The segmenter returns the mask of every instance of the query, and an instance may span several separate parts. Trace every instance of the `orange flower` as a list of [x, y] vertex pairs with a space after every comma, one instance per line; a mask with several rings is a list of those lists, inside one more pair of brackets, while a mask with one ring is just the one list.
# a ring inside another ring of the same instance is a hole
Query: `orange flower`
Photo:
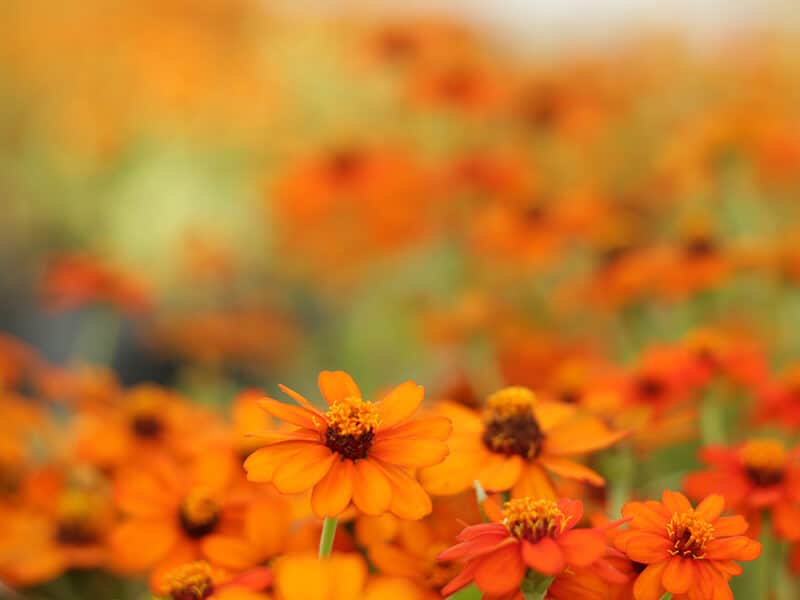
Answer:
[[209, 564], [203, 561], [196, 561], [175, 566], [164, 574], [164, 590], [163, 597], [169, 600], [269, 600], [269, 596], [260, 592], [266, 589], [272, 581], [272, 574], [270, 570], [263, 567], [251, 570], [245, 574], [234, 578], [226, 578], [224, 574], [213, 570]]
[[229, 455], [209, 451], [199, 456], [187, 466], [181, 466], [166, 457], [152, 456], [144, 463], [131, 466], [118, 472], [115, 493], [116, 504], [125, 517], [112, 533], [110, 541], [113, 552], [113, 567], [124, 573], [137, 573], [151, 571], [151, 583], [157, 591], [163, 590], [163, 575], [169, 568], [200, 558], [203, 554], [203, 542], [214, 533], [235, 533], [241, 520], [240, 509], [234, 502], [230, 492], [232, 479], [236, 473], [236, 464]]
[[761, 550], [761, 544], [743, 535], [749, 526], [742, 516], [721, 517], [725, 501], [721, 495], [709, 495], [695, 509], [681, 493], [664, 490], [661, 502], [630, 502], [623, 507], [623, 515], [631, 518], [628, 530], [618, 535], [615, 540], [616, 547], [626, 553], [631, 560], [647, 565], [634, 584], [635, 600], [659, 600], [665, 592], [671, 592], [674, 599], [701, 600], [712, 598], [732, 598], [728, 582], [730, 577], [742, 573], [742, 568], [733, 561], [749, 561], [759, 557]]
[[685, 479], [684, 488], [690, 497], [698, 500], [714, 492], [723, 495], [727, 505], [755, 520], [765, 508], [771, 510], [775, 529], [778, 534], [791, 539], [800, 539], [800, 522], [795, 504], [800, 501], [800, 448], [787, 450], [781, 441], [773, 439], [754, 439], [733, 448], [711, 446], [701, 449], [700, 459], [711, 467], [707, 470], [693, 473]]
[[532, 390], [522, 387], [507, 387], [488, 397], [483, 417], [465, 408], [449, 405], [445, 409], [454, 419], [454, 433], [450, 441], [451, 454], [443, 463], [421, 471], [420, 480], [430, 493], [441, 495], [454, 494], [469, 488], [476, 479], [489, 491], [511, 490], [513, 497], [527, 496], [554, 499], [556, 495], [548, 472], [571, 479], [581, 480], [596, 486], [604, 486], [604, 479], [591, 469], [568, 458], [610, 446], [626, 436], [627, 432], [611, 431], [599, 418], [581, 414], [574, 405], [538, 401]]
[[115, 518], [107, 482], [97, 472], [75, 467], [69, 473], [46, 468], [33, 474], [24, 482], [27, 502], [21, 508], [4, 512], [0, 518], [0, 527], [4, 532], [0, 546], [0, 578], [13, 585], [26, 586], [52, 580], [70, 568], [96, 568], [105, 564], [108, 554], [106, 541]]
[[275, 564], [275, 589], [277, 600], [361, 600], [367, 577], [367, 567], [362, 557], [357, 554], [333, 554], [325, 560], [321, 561], [313, 554], [306, 553], [284, 555]]
[[322, 371], [319, 376], [319, 387], [328, 405], [326, 414], [319, 412], [301, 395], [283, 386], [282, 390], [301, 405], [293, 406], [268, 398], [262, 401], [262, 407], [274, 416], [298, 427], [295, 431], [260, 433], [267, 445], [252, 454], [244, 463], [249, 481], [272, 482], [281, 493], [296, 494], [312, 488], [311, 507], [320, 518], [337, 516], [352, 503], [363, 513], [375, 515], [389, 511], [402, 518], [417, 519], [431, 512], [431, 500], [412, 475], [412, 469], [437, 464], [449, 453], [445, 442], [451, 431], [450, 421], [444, 417], [411, 418], [423, 399], [423, 388], [409, 381], [390, 391], [381, 401], [374, 403], [363, 400], [359, 389], [350, 376], [343, 372]]
[[544, 575], [556, 575], [568, 568], [589, 566], [602, 556], [607, 546], [603, 532], [591, 529], [574, 529], [583, 516], [583, 504], [578, 500], [561, 499], [558, 503], [549, 500], [524, 497], [506, 502], [500, 516], [502, 521], [468, 526], [456, 538], [460, 543], [439, 554], [439, 560], [457, 560], [466, 562], [464, 570], [441, 591], [446, 597], [473, 582], [489, 597], [504, 597], [517, 591], [529, 568]]

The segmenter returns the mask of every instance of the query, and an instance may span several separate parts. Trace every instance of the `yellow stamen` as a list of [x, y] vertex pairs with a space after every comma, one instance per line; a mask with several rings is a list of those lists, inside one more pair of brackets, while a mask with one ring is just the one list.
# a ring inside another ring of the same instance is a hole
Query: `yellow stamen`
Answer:
[[168, 571], [164, 577], [164, 584], [168, 597], [174, 600], [202, 600], [210, 596], [213, 590], [210, 565], [204, 561], [198, 561], [179, 566]]
[[698, 559], [704, 559], [705, 545], [714, 539], [714, 527], [692, 510], [684, 513], [674, 513], [666, 528], [670, 541], [674, 544], [669, 554]]
[[486, 405], [486, 414], [487, 420], [492, 419], [506, 419], [510, 417], [528, 414], [532, 414], [532, 410], [537, 401], [535, 394], [528, 388], [520, 386], [513, 386], [504, 388], [494, 393], [487, 398]]
[[784, 468], [786, 461], [786, 451], [784, 445], [779, 440], [765, 439], [760, 440], [751, 440], [744, 444], [740, 450], [739, 454], [742, 461], [746, 467], [763, 471], [780, 471]]
[[182, 507], [182, 513], [187, 522], [194, 526], [204, 526], [215, 521], [218, 517], [220, 508], [216, 502], [211, 496], [207, 490], [198, 487], [191, 489], [187, 495]]
[[378, 407], [373, 403], [365, 401], [355, 396], [350, 396], [343, 399], [335, 401], [330, 407], [326, 415], [329, 428], [336, 432], [340, 436], [350, 436], [357, 437], [374, 431], [379, 425]]
[[505, 504], [503, 510], [503, 524], [515, 538], [536, 542], [545, 537], [556, 537], [562, 533], [567, 525], [569, 520], [553, 501], [542, 499], [533, 499], [528, 497], [509, 500]]

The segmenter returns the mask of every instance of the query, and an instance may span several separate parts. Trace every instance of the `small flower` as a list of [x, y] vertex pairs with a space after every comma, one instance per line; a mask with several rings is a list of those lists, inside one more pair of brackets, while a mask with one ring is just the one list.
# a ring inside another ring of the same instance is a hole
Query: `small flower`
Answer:
[[450, 435], [451, 423], [444, 417], [411, 419], [423, 399], [423, 388], [410, 381], [393, 389], [380, 402], [365, 401], [353, 379], [345, 373], [323, 371], [319, 377], [319, 387], [329, 407], [326, 414], [319, 412], [302, 396], [281, 385], [282, 390], [301, 405], [293, 406], [268, 398], [261, 401], [261, 406], [272, 415], [298, 427], [294, 431], [257, 433], [267, 444], [252, 454], [244, 463], [250, 482], [272, 482], [282, 494], [297, 494], [312, 488], [311, 505], [315, 515], [322, 517], [339, 516], [352, 502], [362, 513], [374, 515], [390, 512], [405, 519], [418, 519], [431, 512], [431, 500], [411, 473], [413, 469], [437, 464], [447, 456], [448, 448], [444, 441]]
[[548, 472], [567, 478], [580, 480], [596, 486], [604, 486], [604, 479], [593, 470], [567, 457], [588, 453], [611, 445], [625, 437], [627, 432], [612, 431], [598, 418], [580, 413], [578, 407], [560, 403], [539, 401], [532, 391], [524, 387], [507, 387], [489, 396], [482, 416], [461, 407], [447, 406], [455, 424], [455, 430], [450, 442], [451, 455], [439, 465], [423, 470], [420, 476], [423, 484], [430, 493], [442, 495], [453, 494], [469, 488], [477, 478], [488, 491], [497, 492], [511, 490], [514, 497], [528, 496], [555, 499], [556, 495]]
[[492, 596], [504, 596], [518, 589], [529, 568], [544, 575], [557, 575], [569, 567], [587, 567], [603, 556], [607, 546], [604, 533], [593, 529], [574, 529], [584, 514], [581, 501], [562, 499], [557, 503], [551, 500], [526, 497], [506, 501], [501, 514], [493, 514], [495, 522], [470, 526], [464, 529], [456, 538], [460, 543], [441, 553], [438, 558], [443, 561], [457, 560], [466, 562], [464, 570], [441, 591], [445, 597], [474, 582], [485, 594]]
[[742, 516], [721, 517], [725, 499], [719, 495], [709, 495], [694, 509], [683, 494], [665, 490], [661, 502], [630, 502], [623, 507], [623, 515], [631, 518], [629, 529], [615, 537], [615, 545], [635, 562], [647, 565], [637, 578], [633, 589], [636, 600], [659, 600], [666, 591], [672, 593], [674, 598], [685, 598], [689, 600], [700, 600], [708, 598], [732, 598], [728, 583], [731, 576], [741, 574], [742, 568], [733, 561], [752, 561], [761, 554], [761, 544], [743, 535], [749, 526]]
[[686, 479], [684, 487], [690, 497], [699, 499], [715, 492], [723, 496], [727, 505], [746, 514], [748, 518], [758, 521], [764, 508], [770, 510], [776, 532], [783, 537], [795, 540], [800, 538], [799, 509], [795, 506], [800, 500], [800, 463], [797, 459], [798, 449], [788, 450], [780, 440], [766, 438], [750, 440], [736, 447], [709, 446], [701, 450], [699, 458], [709, 465], [709, 469], [690, 474]]
[[268, 587], [272, 581], [272, 574], [270, 570], [263, 567], [252, 570], [235, 578], [225, 578], [223, 573], [213, 570], [211, 566], [204, 561], [196, 561], [179, 565], [167, 571], [163, 578], [164, 598], [174, 600], [268, 600], [268, 595], [260, 593]]

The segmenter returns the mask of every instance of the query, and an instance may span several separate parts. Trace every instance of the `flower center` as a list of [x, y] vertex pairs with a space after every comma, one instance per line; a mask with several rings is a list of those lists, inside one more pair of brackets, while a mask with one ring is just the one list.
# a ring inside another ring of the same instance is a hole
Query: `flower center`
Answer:
[[186, 534], [192, 538], [201, 538], [213, 532], [219, 522], [220, 514], [220, 507], [207, 491], [201, 488], [194, 488], [189, 491], [184, 502], [181, 507], [179, 517], [181, 526]]
[[525, 497], [511, 500], [505, 503], [503, 510], [503, 524], [515, 538], [535, 543], [545, 537], [555, 538], [563, 532], [569, 520], [553, 501], [541, 499], [533, 499], [529, 497]]
[[641, 400], [646, 402], [651, 401], [656, 401], [662, 398], [666, 391], [665, 383], [659, 378], [651, 375], [640, 375], [635, 382], [635, 387], [637, 395]]
[[59, 542], [72, 545], [82, 545], [95, 543], [100, 539], [103, 526], [103, 517], [108, 514], [108, 506], [104, 498], [99, 495], [88, 490], [76, 489], [66, 491], [59, 497], [57, 508], [57, 522], [56, 537]]
[[713, 255], [717, 252], [717, 246], [714, 240], [710, 237], [706, 235], [697, 235], [690, 238], [684, 242], [684, 250], [687, 256], [692, 259], [700, 259], [709, 257]]
[[163, 423], [154, 415], [144, 414], [135, 415], [131, 421], [130, 425], [133, 432], [137, 437], [145, 439], [155, 439], [159, 437], [163, 431]]
[[739, 452], [740, 458], [751, 481], [758, 486], [770, 486], [779, 483], [783, 480], [786, 461], [786, 451], [784, 445], [776, 440], [751, 440], [744, 444]]
[[700, 559], [704, 558], [705, 544], [714, 539], [714, 528], [709, 522], [698, 516], [692, 511], [681, 513], [674, 513], [666, 528], [669, 538], [673, 545], [669, 552], [673, 555]]
[[482, 440], [485, 446], [492, 452], [508, 455], [519, 455], [525, 458], [536, 458], [540, 452], [544, 437], [533, 410], [536, 400], [534, 393], [526, 387], [507, 387], [491, 395], [487, 400], [484, 416], [485, 425]]
[[330, 407], [326, 415], [328, 426], [325, 436], [325, 443], [328, 448], [348, 459], [355, 460], [366, 458], [379, 422], [378, 410], [376, 405], [354, 396], [350, 396], [334, 402]]
[[211, 568], [209, 564], [203, 561], [198, 561], [179, 566], [165, 573], [165, 586], [168, 598], [172, 600], [202, 600], [210, 597], [213, 592], [213, 585], [211, 577]]

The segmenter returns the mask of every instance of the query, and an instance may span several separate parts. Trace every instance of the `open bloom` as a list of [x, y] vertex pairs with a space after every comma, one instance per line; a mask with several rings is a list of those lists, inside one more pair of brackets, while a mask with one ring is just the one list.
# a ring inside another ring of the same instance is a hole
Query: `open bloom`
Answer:
[[574, 529], [584, 514], [581, 501], [562, 499], [557, 503], [550, 500], [525, 497], [506, 502], [497, 522], [480, 524], [467, 527], [456, 538], [460, 543], [441, 553], [438, 560], [446, 561], [457, 560], [466, 562], [465, 569], [441, 591], [445, 597], [474, 582], [488, 597], [509, 597], [516, 593], [529, 568], [546, 575], [557, 575], [569, 567], [584, 567], [593, 563], [603, 555], [607, 546], [604, 533], [593, 529]]
[[716, 492], [724, 496], [727, 505], [745, 513], [750, 519], [758, 519], [762, 510], [767, 509], [771, 511], [776, 532], [783, 537], [795, 540], [800, 539], [800, 511], [795, 506], [800, 500], [800, 463], [798, 459], [798, 449], [788, 451], [781, 441], [773, 439], [754, 439], [735, 447], [709, 446], [701, 450], [700, 457], [710, 468], [690, 474], [685, 481], [685, 490], [690, 497], [699, 499]]
[[622, 514], [631, 518], [628, 530], [615, 537], [615, 545], [635, 562], [647, 565], [637, 578], [633, 589], [636, 600], [659, 600], [666, 591], [672, 593], [674, 597], [688, 600], [733, 599], [728, 583], [729, 577], [742, 573], [742, 567], [733, 561], [749, 561], [759, 557], [761, 550], [761, 544], [743, 535], [749, 526], [742, 516], [721, 517], [725, 501], [721, 495], [709, 495], [694, 509], [683, 494], [666, 490], [662, 494], [662, 501], [630, 502], [623, 507]]
[[235, 578], [226, 578], [223, 573], [214, 571], [210, 565], [203, 561], [194, 561], [177, 566], [164, 573], [164, 598], [168, 600], [269, 600], [269, 595], [260, 593], [269, 586], [272, 580], [272, 574], [270, 569], [263, 567], [252, 570]]
[[511, 489], [513, 497], [529, 496], [555, 499], [556, 495], [548, 472], [564, 477], [583, 481], [596, 486], [604, 486], [604, 479], [594, 471], [568, 457], [587, 453], [612, 445], [628, 433], [610, 430], [600, 418], [581, 414], [576, 406], [559, 403], [539, 401], [531, 390], [523, 387], [507, 387], [488, 397], [483, 417], [464, 408], [451, 406], [455, 425], [448, 458], [439, 465], [423, 470], [420, 476], [422, 483], [430, 493], [442, 495], [455, 494], [472, 486], [476, 478], [489, 491], [497, 492]]
[[356, 384], [347, 373], [323, 371], [319, 377], [319, 386], [329, 410], [323, 414], [298, 393], [282, 386], [282, 390], [301, 405], [294, 406], [268, 398], [261, 401], [262, 407], [274, 416], [299, 428], [286, 432], [265, 432], [257, 435], [266, 441], [266, 446], [254, 452], [244, 463], [248, 479], [255, 482], [271, 482], [283, 494], [297, 494], [312, 488], [311, 505], [315, 515], [322, 517], [338, 516], [352, 503], [365, 514], [377, 515], [388, 511], [402, 518], [418, 519], [431, 512], [431, 500], [411, 473], [414, 468], [429, 466], [441, 462], [449, 453], [445, 442], [451, 431], [450, 421], [444, 417], [411, 418], [423, 399], [423, 388], [410, 381], [398, 386], [377, 403], [364, 401]]

